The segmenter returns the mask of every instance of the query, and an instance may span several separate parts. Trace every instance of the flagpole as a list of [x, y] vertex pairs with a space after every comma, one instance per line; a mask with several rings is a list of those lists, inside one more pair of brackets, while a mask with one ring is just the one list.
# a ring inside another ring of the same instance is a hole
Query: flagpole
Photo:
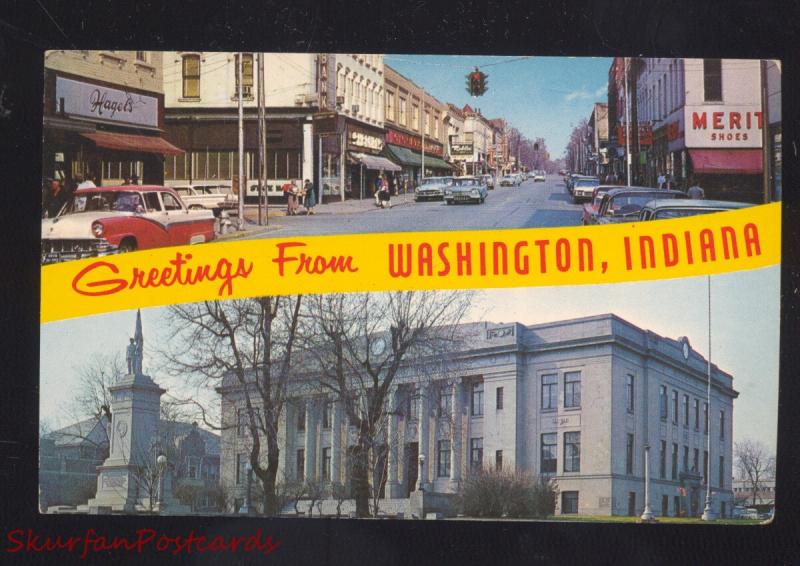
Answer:
[[714, 520], [714, 513], [712, 509], [711, 492], [711, 467], [712, 457], [711, 453], [712, 443], [711, 417], [712, 413], [711, 406], [711, 383], [712, 377], [711, 354], [711, 284], [710, 275], [707, 275], [708, 303], [708, 342], [707, 365], [707, 405], [708, 409], [706, 415], [707, 447], [708, 457], [706, 465], [706, 494], [705, 507], [702, 516], [702, 520], [706, 521], [710, 521]]

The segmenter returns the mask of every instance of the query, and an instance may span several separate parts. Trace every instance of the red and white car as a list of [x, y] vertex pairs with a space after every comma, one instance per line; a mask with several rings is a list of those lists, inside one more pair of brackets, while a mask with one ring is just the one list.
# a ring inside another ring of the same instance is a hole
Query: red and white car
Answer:
[[41, 256], [43, 264], [127, 252], [137, 250], [207, 242], [215, 239], [215, 220], [211, 210], [189, 210], [174, 190], [169, 187], [128, 185], [111, 187], [95, 187], [76, 190], [72, 198], [55, 218], [42, 221], [42, 249]]

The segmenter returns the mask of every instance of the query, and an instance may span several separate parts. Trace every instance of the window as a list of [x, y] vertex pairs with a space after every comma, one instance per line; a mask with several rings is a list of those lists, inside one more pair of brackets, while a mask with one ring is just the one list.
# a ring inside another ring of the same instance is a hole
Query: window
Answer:
[[199, 468], [200, 459], [197, 457], [187, 456], [187, 465], [186, 463], [187, 477], [189, 478], [196, 479], [200, 479], [200, 466]]
[[677, 474], [678, 468], [678, 459], [679, 455], [678, 452], [678, 444], [673, 442], [672, 449], [672, 457], [671, 480], [677, 480], [678, 472]]
[[696, 474], [699, 470], [699, 450], [698, 448], [694, 448], [693, 455], [693, 462], [692, 471]]
[[703, 407], [704, 417], [704, 433], [708, 435], [708, 403], [704, 403], [704, 409]]
[[678, 393], [675, 389], [672, 392], [672, 423], [677, 425], [678, 421]]
[[556, 473], [557, 469], [557, 433], [546, 433], [541, 435], [541, 473]]
[[407, 414], [410, 420], [417, 420], [419, 416], [419, 403], [420, 399], [419, 392], [416, 387], [412, 387], [408, 393], [408, 407]]
[[238, 486], [246, 482], [246, 470], [247, 454], [237, 454], [236, 459], [236, 482]]
[[136, 51], [135, 53], [135, 57], [137, 61], [143, 62], [147, 62], [147, 52], [145, 51]]
[[163, 192], [161, 195], [165, 211], [176, 210], [181, 210], [181, 204], [177, 201], [173, 195], [169, 193]]
[[391, 121], [395, 121], [395, 93], [387, 91], [386, 96], [386, 114], [385, 119]]
[[704, 101], [722, 101], [722, 86], [721, 59], [703, 59]]
[[330, 479], [331, 459], [331, 447], [326, 447], [322, 449], [322, 464], [321, 475], [322, 479], [326, 481]]
[[471, 408], [471, 412], [472, 416], [483, 416], [483, 402], [484, 386], [483, 381], [472, 383]]
[[[243, 97], [252, 97], [252, 87], [254, 83], [253, 78], [253, 53], [244, 53], [242, 59], [242, 89]], [[238, 52], [235, 56], [235, 65], [234, 69], [235, 83], [235, 95], [238, 96], [239, 82], [239, 55]]]
[[683, 468], [684, 472], [688, 471], [689, 457], [689, 448], [688, 446], [684, 446], [683, 457]]
[[674, 516], [678, 518], [681, 514], [680, 496], [676, 495], [673, 497], [674, 507]]
[[668, 417], [668, 409], [667, 388], [664, 384], [659, 389], [659, 397], [660, 417], [662, 421], [666, 421]]
[[154, 192], [145, 192], [144, 197], [146, 206], [149, 211], [161, 211], [162, 209], [161, 204], [158, 198], [158, 194]]
[[406, 125], [406, 99], [401, 97], [399, 99], [399, 123], [402, 125]]
[[627, 410], [630, 414], [634, 412], [634, 376], [629, 373], [626, 377], [626, 398]]
[[699, 405], [699, 401], [698, 399], [694, 399], [694, 429], [695, 431], [699, 431], [699, 418], [700, 412]]
[[300, 481], [304, 480], [305, 453], [305, 449], [297, 449], [296, 456], [296, 479]]
[[703, 470], [703, 480], [704, 484], [708, 485], [708, 477], [709, 469], [708, 471], [709, 462], [708, 451], [704, 451]]
[[200, 98], [200, 55], [184, 55], [182, 59], [182, 98]]
[[668, 516], [669, 510], [669, 496], [667, 495], [662, 495], [661, 510], [661, 515], [664, 517]]
[[684, 426], [687, 427], [689, 426], [689, 396], [684, 393], [683, 400]]
[[633, 474], [634, 444], [634, 435], [630, 433], [627, 434], [626, 453], [626, 474], [631, 475]]
[[451, 413], [452, 403], [452, 390], [446, 385], [440, 386], [439, 392], [438, 417], [449, 417]]
[[555, 410], [557, 407], [557, 374], [549, 374], [547, 375], [542, 375], [542, 384], [541, 407], [542, 409], [551, 410]]
[[499, 387], [497, 388], [496, 389], [496, 410], [502, 410], [503, 408], [503, 403], [504, 399], [503, 395], [504, 393], [504, 389], [503, 387]]
[[423, 120], [424, 120], [423, 127], [424, 132], [429, 136], [431, 135], [431, 126], [430, 115], [427, 109], [424, 113]]
[[246, 409], [237, 409], [237, 435], [242, 436], [246, 434], [247, 430], [248, 422]]
[[298, 431], [305, 431], [306, 419], [306, 408], [305, 403], [301, 403], [297, 408], [297, 412], [296, 427]]
[[566, 372], [564, 379], [565, 392], [564, 395], [564, 408], [581, 407], [581, 376], [580, 372]]
[[718, 476], [719, 485], [718, 483], [720, 489], [724, 489], [725, 485], [724, 479], [725, 477], [725, 461], [724, 456], [719, 456], [719, 471]]
[[659, 468], [660, 472], [660, 479], [666, 479], [666, 470], [667, 448], [667, 443], [663, 439], [660, 443], [660, 464]]
[[415, 130], [419, 130], [419, 106], [412, 104], [411, 127]]
[[720, 428], [719, 436], [720, 440], [725, 438], [725, 414], [724, 410], [720, 410], [719, 423], [719, 430]]
[[331, 410], [332, 406], [330, 401], [325, 401], [323, 405], [323, 410], [322, 427], [325, 429], [329, 429], [331, 426]]
[[438, 443], [438, 450], [437, 473], [437, 477], [449, 477], [450, 473], [450, 467], [451, 445], [449, 440], [440, 440]]
[[562, 493], [561, 510], [561, 514], [578, 514], [578, 491], [564, 491]]
[[580, 432], [564, 432], [564, 472], [580, 472]]
[[470, 441], [470, 469], [474, 471], [481, 469], [483, 464], [483, 438], [472, 438]]
[[497, 450], [495, 454], [495, 468], [497, 471], [501, 471], [503, 467], [503, 451], [501, 450]]

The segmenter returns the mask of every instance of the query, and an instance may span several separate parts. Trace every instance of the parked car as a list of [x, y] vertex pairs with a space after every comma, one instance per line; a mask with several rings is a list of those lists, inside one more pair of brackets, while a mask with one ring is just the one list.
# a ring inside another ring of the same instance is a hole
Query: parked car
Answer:
[[535, 171], [533, 174], [533, 178], [534, 182], [546, 182], [546, 179], [545, 172], [540, 170], [541, 171]]
[[627, 187], [623, 188], [615, 188], [608, 191], [602, 198], [598, 212], [590, 221], [591, 224], [603, 224], [633, 221], [638, 221], [640, 210], [649, 202], [655, 199], [686, 199], [686, 193], [674, 190], [661, 190], [648, 187]]
[[577, 177], [572, 186], [572, 202], [576, 204], [584, 201], [591, 200], [595, 188], [600, 185], [599, 179], [596, 177]]
[[181, 199], [189, 210], [200, 209], [208, 209], [213, 211], [215, 216], [219, 216], [221, 209], [224, 208], [228, 201], [236, 201], [236, 195], [232, 194], [231, 184], [198, 184], [194, 185], [185, 185], [171, 186], [180, 195]]
[[511, 174], [507, 175], [506, 175], [501, 179], [500, 184], [500, 186], [514, 186], [518, 185], [517, 179], [516, 179], [515, 175]]
[[565, 182], [568, 192], [572, 194], [574, 183], [576, 179], [583, 176], [583, 175], [575, 173], [571, 173], [565, 178]]
[[479, 204], [483, 203], [488, 195], [488, 190], [485, 184], [480, 177], [455, 177], [453, 185], [445, 188], [444, 195], [445, 202], [449, 205], [459, 202], [474, 202]]
[[167, 246], [192, 244], [210, 241], [215, 238], [215, 219], [212, 211], [204, 209], [189, 210], [175, 191], [169, 187], [128, 185], [124, 186], [78, 189], [56, 218], [42, 220], [41, 245], [41, 259], [43, 264]]
[[494, 176], [490, 174], [487, 174], [482, 177], [483, 181], [486, 185], [488, 190], [493, 190], [494, 188]]
[[582, 225], [593, 224], [592, 218], [598, 214], [603, 195], [604, 195], [610, 190], [614, 188], [625, 188], [621, 186], [611, 185], [600, 185], [595, 187], [593, 193], [592, 198], [588, 203], [584, 204], [582, 214]]
[[754, 205], [747, 203], [725, 201], [690, 199], [661, 199], [657, 198], [646, 203], [639, 212], [639, 219], [644, 221], [685, 217], [717, 212], [746, 208]]
[[442, 199], [444, 196], [444, 192], [445, 188], [453, 184], [453, 177], [447, 176], [449, 177], [434, 177], [424, 178], [421, 184], [415, 188], [414, 199], [416, 201], [435, 199]]

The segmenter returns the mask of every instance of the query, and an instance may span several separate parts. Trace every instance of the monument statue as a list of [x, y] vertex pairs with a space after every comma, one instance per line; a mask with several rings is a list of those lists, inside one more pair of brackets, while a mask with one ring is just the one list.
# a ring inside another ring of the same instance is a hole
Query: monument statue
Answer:
[[130, 338], [130, 344], [127, 346], [126, 351], [127, 372], [130, 376], [134, 371], [134, 360], [136, 353], [137, 347], [134, 338]]
[[126, 349], [126, 358], [128, 373], [130, 375], [142, 375], [143, 345], [143, 336], [141, 320], [141, 312], [137, 310], [137, 317], [134, 337], [130, 339], [130, 342]]

